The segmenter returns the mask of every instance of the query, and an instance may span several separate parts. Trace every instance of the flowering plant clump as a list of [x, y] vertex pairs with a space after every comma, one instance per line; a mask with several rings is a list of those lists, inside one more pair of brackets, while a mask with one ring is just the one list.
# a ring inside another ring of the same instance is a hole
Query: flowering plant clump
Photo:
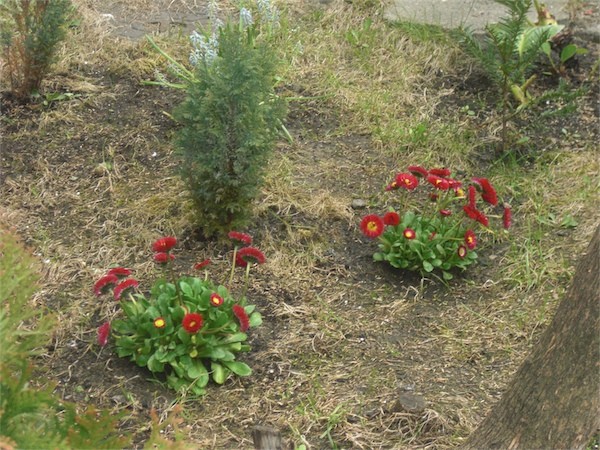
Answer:
[[[237, 299], [223, 285], [214, 283], [208, 279], [208, 273], [202, 278], [194, 276], [184, 276], [170, 280], [166, 276], [157, 280], [148, 294], [140, 293], [138, 281], [132, 278], [120, 279], [131, 275], [131, 270], [123, 268], [112, 269], [94, 284], [94, 293], [99, 296], [112, 286], [114, 299], [118, 301], [124, 316], [100, 326], [98, 330], [98, 345], [106, 346], [110, 336], [114, 338], [117, 354], [121, 357], [128, 357], [138, 365], [147, 368], [154, 373], [165, 373], [168, 385], [179, 392], [189, 392], [195, 395], [204, 395], [210, 378], [218, 384], [223, 384], [231, 374], [246, 376], [251, 374], [251, 368], [243, 362], [236, 361], [236, 356], [239, 352], [251, 350], [246, 343], [248, 329], [260, 325], [263, 320], [253, 305], [248, 305], [245, 297], [250, 266], [265, 263], [265, 256], [258, 248], [247, 246], [253, 240], [245, 233], [231, 232], [230, 237], [235, 243], [232, 260], [233, 264], [229, 280], [231, 283], [236, 265], [245, 267], [246, 286], [242, 297]], [[172, 273], [172, 266], [175, 256], [172, 251], [177, 244], [176, 238], [168, 236], [157, 240], [152, 246], [154, 253], [153, 259], [165, 270], [165, 274]], [[207, 259], [194, 265], [194, 269], [201, 270], [212, 262]]]
[[[481, 230], [487, 233], [494, 233], [490, 227], [490, 218], [501, 217], [504, 229], [509, 229], [512, 219], [510, 206], [506, 204], [500, 206], [496, 190], [486, 178], [473, 178], [469, 185], [451, 177], [450, 169], [435, 169], [427, 170], [420, 166], [409, 166], [407, 172], [398, 173], [385, 190], [403, 192], [406, 211], [401, 214], [392, 208], [381, 217], [375, 214], [368, 214], [361, 220], [360, 227], [364, 235], [370, 238], [379, 240], [379, 251], [374, 254], [374, 261], [387, 261], [392, 267], [417, 271], [424, 275], [436, 271], [441, 272], [443, 280], [450, 280], [453, 276], [450, 271], [455, 268], [464, 270], [477, 260], [476, 249], [479, 243], [477, 231]], [[416, 208], [417, 199], [421, 201], [422, 207]], [[424, 188], [420, 190], [424, 197], [419, 197], [419, 187]]]

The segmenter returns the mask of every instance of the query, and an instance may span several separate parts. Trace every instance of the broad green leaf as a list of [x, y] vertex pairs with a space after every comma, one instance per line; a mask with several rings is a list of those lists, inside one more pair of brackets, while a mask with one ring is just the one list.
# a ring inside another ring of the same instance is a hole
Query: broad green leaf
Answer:
[[234, 373], [239, 376], [248, 376], [252, 373], [252, 369], [246, 364], [242, 362], [232, 361], [226, 361], [222, 363], [230, 370]]
[[191, 364], [188, 365], [187, 370], [187, 376], [192, 379], [200, 379], [206, 377], [208, 377], [208, 373], [202, 361], [198, 360], [191, 360]]
[[193, 298], [194, 294], [192, 289], [190, 285], [188, 283], [181, 281], [179, 284], [181, 291], [183, 294], [191, 298]]
[[450, 273], [446, 271], [443, 271], [443, 279], [447, 281], [447, 280], [451, 280], [453, 277], [454, 276]]
[[224, 339], [219, 342], [222, 344], [227, 344], [235, 342], [242, 342], [246, 340], [248, 336], [244, 333], [240, 332], [231, 335]]
[[256, 312], [253, 312], [249, 317], [249, 323], [250, 327], [256, 327], [261, 325], [262, 323], [262, 317], [260, 313]]
[[218, 363], [212, 362], [211, 364], [212, 376], [213, 380], [218, 384], [223, 384], [225, 381], [227, 377], [226, 369], [220, 364]]
[[569, 44], [563, 48], [560, 55], [560, 60], [562, 64], [574, 56], [577, 52], [577, 46], [573, 44]]
[[434, 266], [428, 261], [424, 260], [422, 263], [423, 269], [427, 272], [432, 272], [434, 268]]

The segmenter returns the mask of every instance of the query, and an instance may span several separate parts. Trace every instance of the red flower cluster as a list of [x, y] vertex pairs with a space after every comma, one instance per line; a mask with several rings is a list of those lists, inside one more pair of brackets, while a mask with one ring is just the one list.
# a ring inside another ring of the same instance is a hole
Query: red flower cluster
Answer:
[[245, 332], [249, 327], [249, 318], [243, 307], [237, 304], [232, 307], [232, 310], [234, 314], [237, 318], [240, 324], [240, 331]]
[[203, 318], [200, 314], [196, 313], [187, 313], [183, 318], [182, 322], [182, 326], [187, 333], [193, 334], [200, 330], [203, 324]]
[[94, 284], [94, 292], [96, 296], [100, 296], [109, 286], [114, 286], [113, 293], [115, 299], [119, 300], [123, 292], [128, 289], [138, 287], [138, 282], [134, 279], [127, 279], [123, 281], [120, 281], [120, 277], [129, 276], [132, 272], [128, 269], [120, 267], [116, 267], [111, 269]]
[[109, 273], [101, 278], [94, 284], [94, 292], [96, 296], [100, 296], [106, 287], [117, 284], [119, 280], [117, 276], [113, 274]]

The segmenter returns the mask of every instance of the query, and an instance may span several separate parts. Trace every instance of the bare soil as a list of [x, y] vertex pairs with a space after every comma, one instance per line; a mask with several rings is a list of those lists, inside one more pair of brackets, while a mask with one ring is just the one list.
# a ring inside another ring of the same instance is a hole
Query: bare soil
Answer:
[[[375, 245], [360, 234], [357, 224], [365, 212], [381, 210], [385, 202], [379, 193], [392, 172], [413, 162], [378, 150], [368, 134], [354, 134], [342, 126], [341, 112], [325, 99], [291, 103], [287, 123], [295, 142], [278, 144], [249, 232], [270, 260], [254, 272], [248, 297], [264, 316], [264, 324], [250, 334], [251, 352], [242, 357], [255, 371], [249, 378], [229, 380], [223, 387], [212, 386], [203, 399], [184, 399], [184, 422], [193, 448], [251, 448], [251, 426], [268, 423], [281, 430], [287, 440], [314, 448], [331, 448], [330, 436], [339, 448], [450, 448], [459, 445], [492, 405], [539, 334], [569, 279], [549, 280], [556, 288], [553, 296], [525, 306], [503, 280], [501, 266], [507, 243], [490, 248], [479, 265], [447, 286], [371, 261]], [[174, 234], [179, 238], [176, 265], [183, 274], [196, 262], [209, 257], [219, 261], [208, 268], [215, 280], [224, 278], [229, 268], [227, 244], [204, 240], [189, 221], [184, 189], [177, 177], [171, 141], [177, 127], [167, 115], [183, 98], [184, 93], [141, 84], [138, 78], [102, 67], [87, 67], [70, 77], [83, 77], [96, 88], [75, 99], [43, 105], [20, 105], [3, 98], [0, 202], [15, 229], [45, 264], [44, 280], [32, 306], [50, 309], [59, 321], [56, 335], [39, 363], [39, 373], [57, 382], [57, 390], [64, 399], [128, 412], [121, 429], [135, 433], [139, 446], [148, 434], [150, 407], [165, 417], [179, 399], [144, 370], [116, 356], [111, 345], [101, 350], [96, 344], [96, 327], [118, 312], [112, 300], [93, 296], [91, 285], [112, 264], [133, 268], [144, 289], [148, 289], [157, 273], [151, 261], [150, 243], [161, 235]], [[530, 127], [541, 148], [567, 144], [574, 152], [598, 140], [597, 93], [592, 90], [579, 99], [579, 108], [570, 115]], [[478, 75], [466, 73], [443, 76], [431, 83], [452, 90], [439, 110], [440, 118], [469, 104], [476, 108], [486, 84], [472, 82]], [[585, 246], [586, 236], [567, 230], [553, 237], [562, 254]], [[593, 50], [572, 78], [583, 82], [597, 52], [597, 44], [588, 43]], [[490, 145], [474, 156], [484, 171], [490, 163]], [[284, 86], [280, 94], [311, 96], [299, 86]], [[354, 199], [366, 199], [367, 209], [353, 209]], [[562, 130], [576, 130], [578, 135], [567, 138]], [[123, 12], [116, 6], [106, 10], [116, 16]], [[577, 251], [567, 257], [573, 264]]]

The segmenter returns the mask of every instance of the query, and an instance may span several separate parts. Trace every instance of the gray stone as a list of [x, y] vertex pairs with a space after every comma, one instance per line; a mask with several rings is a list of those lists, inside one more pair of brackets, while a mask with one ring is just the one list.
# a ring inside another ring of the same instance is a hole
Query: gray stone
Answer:
[[354, 209], [362, 209], [366, 208], [367, 205], [367, 201], [363, 199], [354, 199], [353, 201], [352, 199], [351, 207]]
[[398, 399], [394, 403], [391, 408], [391, 412], [405, 412], [413, 414], [421, 414], [425, 410], [426, 404], [425, 398], [423, 396], [410, 392], [403, 392], [399, 394]]
[[[408, 21], [433, 25], [438, 25], [448, 29], [456, 28], [460, 26], [467, 26], [477, 31], [483, 30], [486, 24], [497, 22], [506, 15], [506, 8], [492, 0], [392, 0], [384, 12], [384, 17], [391, 21]], [[566, 7], [568, 0], [544, 0], [543, 2], [556, 19], [560, 22], [568, 21], [568, 13]], [[535, 9], [532, 5], [530, 13], [530, 18], [534, 23], [537, 19]]]

